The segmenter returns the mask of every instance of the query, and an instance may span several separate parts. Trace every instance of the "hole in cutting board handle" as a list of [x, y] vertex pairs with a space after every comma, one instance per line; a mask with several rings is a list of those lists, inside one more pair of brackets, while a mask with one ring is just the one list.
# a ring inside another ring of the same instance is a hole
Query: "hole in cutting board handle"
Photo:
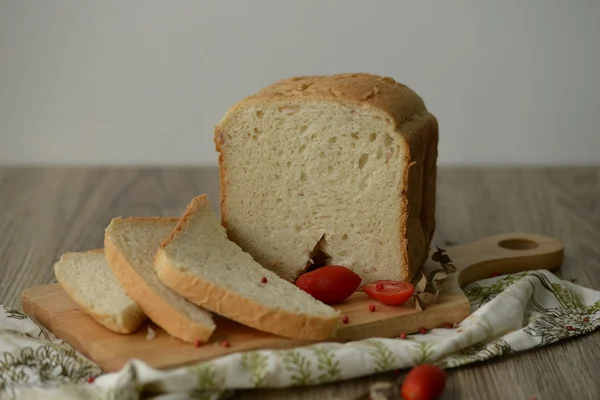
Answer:
[[539, 246], [538, 243], [528, 239], [506, 239], [498, 242], [498, 246], [506, 249], [513, 250], [528, 250], [536, 248]]

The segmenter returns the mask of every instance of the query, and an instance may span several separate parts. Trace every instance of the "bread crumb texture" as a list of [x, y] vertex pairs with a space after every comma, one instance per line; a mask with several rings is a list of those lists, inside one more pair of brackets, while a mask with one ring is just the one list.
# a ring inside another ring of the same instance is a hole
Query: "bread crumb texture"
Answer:
[[438, 132], [437, 120], [427, 110], [423, 101], [415, 92], [391, 78], [368, 74], [338, 74], [340, 75], [295, 77], [274, 84], [243, 100], [230, 109], [215, 130], [215, 142], [220, 158], [222, 223], [227, 228], [229, 237], [264, 266], [292, 282], [314, 262], [313, 257], [318, 251], [324, 263], [348, 266], [362, 276], [364, 283], [379, 279], [410, 279], [424, 262], [435, 225], [435, 186]]

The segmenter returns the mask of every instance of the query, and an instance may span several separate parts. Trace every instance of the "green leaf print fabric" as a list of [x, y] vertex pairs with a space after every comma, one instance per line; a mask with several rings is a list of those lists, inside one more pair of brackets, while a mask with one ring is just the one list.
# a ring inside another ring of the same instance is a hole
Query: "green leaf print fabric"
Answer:
[[546, 270], [529, 272], [492, 278], [473, 283], [463, 288], [471, 303], [471, 315], [456, 327], [434, 329], [425, 334], [408, 335], [407, 339], [374, 338], [346, 343], [323, 343], [294, 349], [253, 351], [228, 355], [210, 361], [166, 371], [155, 370], [138, 360], [132, 360], [119, 372], [106, 374], [67, 345], [22, 313], [5, 307], [0, 309], [0, 399], [20, 398], [69, 399], [82, 398], [101, 399], [174, 398], [218, 399], [226, 397], [236, 389], [263, 387], [286, 387], [326, 383], [409, 367], [422, 363], [434, 363], [445, 368], [452, 368], [538, 347], [564, 339], [592, 332], [600, 326], [600, 293], [558, 278]]

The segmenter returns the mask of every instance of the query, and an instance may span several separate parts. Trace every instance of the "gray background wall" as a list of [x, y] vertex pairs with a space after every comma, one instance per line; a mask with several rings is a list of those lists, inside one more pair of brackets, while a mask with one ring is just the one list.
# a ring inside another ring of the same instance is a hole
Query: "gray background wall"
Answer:
[[109, 164], [217, 164], [211, 130], [230, 105], [267, 84], [289, 76], [364, 71], [391, 76], [416, 90], [441, 122], [440, 164], [583, 164], [600, 162], [600, 2], [595, 0], [463, 1], [327, 1], [323, 0], [281, 1], [132, 1], [0, 0], [0, 163]]

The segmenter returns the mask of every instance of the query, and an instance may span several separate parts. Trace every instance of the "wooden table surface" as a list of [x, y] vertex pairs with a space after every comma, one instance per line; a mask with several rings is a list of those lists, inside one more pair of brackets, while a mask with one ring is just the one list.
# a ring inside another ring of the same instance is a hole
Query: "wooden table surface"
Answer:
[[[64, 252], [86, 250], [102, 246], [104, 229], [113, 216], [158, 216], [179, 215], [192, 196], [207, 192], [216, 208], [218, 201], [218, 174], [215, 168], [164, 168], [160, 169], [122, 168], [0, 168], [0, 304], [20, 308], [20, 293], [25, 287], [55, 282], [52, 265]], [[473, 168], [441, 168], [438, 177], [437, 230], [434, 243], [441, 246], [472, 241], [491, 234], [514, 231], [536, 232], [556, 238], [565, 244], [565, 262], [558, 274], [564, 279], [576, 279], [577, 283], [600, 290], [600, 167], [562, 168], [541, 169]], [[442, 399], [488, 399], [526, 400], [534, 397], [539, 400], [556, 399], [600, 399], [600, 331], [583, 337], [497, 360], [449, 370], [448, 388]], [[250, 399], [350, 399], [363, 398], [371, 383], [394, 380], [394, 374], [383, 374], [340, 383], [303, 389], [246, 391], [237, 393], [235, 398]]]

